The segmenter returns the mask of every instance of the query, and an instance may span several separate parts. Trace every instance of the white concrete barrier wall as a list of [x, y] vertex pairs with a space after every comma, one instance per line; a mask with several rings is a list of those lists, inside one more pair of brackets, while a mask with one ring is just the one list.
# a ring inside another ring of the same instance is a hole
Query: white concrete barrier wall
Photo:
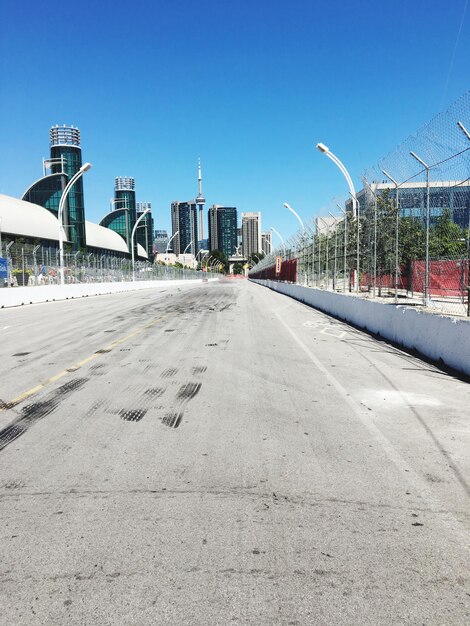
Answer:
[[[11, 307], [37, 303], [78, 298], [97, 295], [101, 295], [153, 288], [168, 288], [191, 284], [198, 285], [202, 283], [202, 279], [195, 279], [191, 280], [172, 280], [150, 281], [122, 282], [76, 284], [64, 285], [54, 285], [27, 287], [0, 288], [0, 308]], [[209, 281], [219, 280], [216, 278], [210, 278]]]
[[294, 298], [324, 312], [376, 334], [400, 346], [413, 350], [434, 361], [441, 362], [455, 370], [470, 376], [470, 320], [428, 313], [403, 305], [386, 304], [356, 297], [351, 295], [335, 293], [293, 284], [264, 280], [253, 280], [257, 283]]

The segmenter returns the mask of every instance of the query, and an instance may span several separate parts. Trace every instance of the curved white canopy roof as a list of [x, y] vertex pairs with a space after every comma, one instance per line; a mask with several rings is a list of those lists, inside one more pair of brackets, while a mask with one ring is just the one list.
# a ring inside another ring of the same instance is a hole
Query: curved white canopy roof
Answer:
[[146, 251], [141, 244], [137, 243], [137, 254], [139, 258], [143, 258], [148, 259], [148, 255]]
[[119, 234], [112, 230], [91, 222], [87, 221], [85, 222], [86, 234], [86, 238], [87, 246], [120, 252], [128, 253], [129, 251], [125, 241]]
[[58, 241], [59, 237], [58, 219], [48, 210], [38, 205], [8, 196], [0, 194], [0, 209], [1, 229], [3, 233], [7, 233], [13, 235]]
[[[50, 211], [38, 205], [12, 197], [0, 194], [0, 228], [2, 233], [11, 235], [58, 241], [59, 237], [58, 220]], [[126, 243], [120, 235], [112, 230], [86, 220], [85, 225], [87, 246], [123, 253], [129, 253]], [[142, 246], [137, 244], [137, 254], [139, 258], [148, 259], [148, 254]], [[67, 240], [64, 234], [64, 242]]]

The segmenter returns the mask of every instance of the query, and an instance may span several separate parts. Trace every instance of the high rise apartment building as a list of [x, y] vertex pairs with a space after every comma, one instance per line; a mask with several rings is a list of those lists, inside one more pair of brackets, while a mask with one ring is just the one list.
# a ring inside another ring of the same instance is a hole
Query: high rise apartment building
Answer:
[[261, 252], [265, 255], [267, 255], [271, 253], [272, 249], [272, 240], [271, 235], [273, 234], [269, 231], [265, 232], [262, 232], [261, 237]]
[[226, 207], [219, 205], [213, 205], [209, 210], [208, 214], [209, 232], [209, 248], [211, 251], [216, 250], [220, 250], [228, 257], [233, 255], [237, 246], [237, 209], [234, 207]]
[[261, 252], [261, 212], [247, 212], [242, 214], [242, 246], [243, 256], [246, 258], [250, 258], [253, 253]]
[[154, 242], [155, 246], [155, 251], [160, 254], [165, 254], [169, 240], [168, 234], [166, 230], [155, 230], [155, 238]]
[[198, 249], [198, 211], [196, 202], [194, 200], [187, 202], [174, 201], [171, 205], [172, 235], [174, 238], [172, 242], [172, 249], [176, 255], [186, 253], [190, 253], [196, 256]]

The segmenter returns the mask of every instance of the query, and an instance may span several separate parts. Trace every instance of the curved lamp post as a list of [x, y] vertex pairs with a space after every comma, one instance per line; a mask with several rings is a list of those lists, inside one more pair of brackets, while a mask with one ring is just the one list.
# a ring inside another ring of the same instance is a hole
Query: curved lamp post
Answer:
[[284, 253], [284, 257], [286, 257], [286, 252], [284, 240], [277, 230], [273, 227], [270, 227], [270, 230], [276, 234], [279, 238], [281, 241], [283, 248]]
[[63, 211], [66, 199], [74, 183], [87, 171], [93, 166], [87, 161], [70, 180], [63, 191], [59, 204], [58, 212], [59, 234], [59, 262], [60, 284], [64, 286], [64, 263], [63, 238], [64, 233], [63, 228]]
[[179, 230], [178, 229], [170, 239], [168, 242], [166, 250], [166, 254], [168, 254], [168, 251], [172, 240], [179, 234]]
[[334, 162], [343, 174], [348, 184], [353, 206], [353, 217], [357, 219], [357, 235], [356, 266], [355, 289], [357, 293], [359, 290], [359, 257], [360, 253], [359, 236], [360, 232], [359, 213], [359, 205], [356, 196], [356, 192], [349, 173], [343, 164], [330, 150], [324, 143], [318, 143], [316, 147], [321, 152], [324, 154]]
[[184, 255], [188, 249], [193, 243], [193, 241], [190, 241], [190, 242], [186, 247], [183, 253]]
[[133, 228], [131, 235], [131, 241], [132, 263], [132, 280], [135, 281], [134, 254], [134, 236], [139, 223], [140, 223], [145, 216], [145, 215], [151, 211], [148, 207], [139, 217], [136, 222]]

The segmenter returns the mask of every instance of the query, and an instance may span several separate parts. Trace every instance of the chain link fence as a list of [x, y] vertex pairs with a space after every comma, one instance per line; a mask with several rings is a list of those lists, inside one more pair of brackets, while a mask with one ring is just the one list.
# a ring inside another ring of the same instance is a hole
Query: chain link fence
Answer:
[[[153, 264], [138, 261], [134, 263], [134, 273], [129, 259], [91, 253], [77, 253], [64, 253], [64, 278], [66, 284], [81, 283], [118, 282], [132, 281], [134, 276], [137, 281], [148, 280], [201, 279], [201, 273], [193, 269], [173, 267], [161, 264]], [[8, 271], [8, 278], [3, 280], [1, 286], [5, 287], [47, 285], [60, 284], [59, 265], [59, 253], [58, 248], [10, 241], [2, 241], [2, 252], [7, 261]]]
[[422, 307], [435, 312], [470, 316], [469, 290], [470, 238], [470, 91], [363, 174], [363, 187], [357, 194], [357, 216], [354, 211], [351, 198], [337, 198], [318, 212], [320, 216], [305, 224], [305, 229], [298, 232], [252, 269], [250, 277], [282, 278], [276, 270], [275, 258], [296, 259], [297, 267], [295, 282], [317, 288], [354, 293], [359, 296]]

